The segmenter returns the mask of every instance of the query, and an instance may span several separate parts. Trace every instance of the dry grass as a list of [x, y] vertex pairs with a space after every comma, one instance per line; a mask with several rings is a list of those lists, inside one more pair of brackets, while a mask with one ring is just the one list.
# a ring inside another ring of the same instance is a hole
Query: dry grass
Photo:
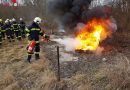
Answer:
[[[100, 69], [96, 70], [93, 71], [95, 71], [91, 76], [84, 73], [78, 73], [72, 77], [68, 79], [65, 78], [60, 81], [62, 82], [57, 82], [54, 72], [49, 69], [49, 63], [44, 57], [44, 56], [38, 61], [31, 61], [34, 63], [30, 64], [23, 62], [22, 58], [24, 57], [23, 54], [25, 52], [23, 47], [15, 47], [15, 49], [7, 51], [7, 52], [11, 53], [7, 56], [5, 56], [1, 57], [5, 60], [5, 63], [4, 64], [8, 66], [5, 69], [5, 70], [0, 69], [1, 72], [4, 72], [0, 74], [1, 78], [0, 79], [0, 89], [9, 90], [92, 90], [96, 89], [98, 90], [99, 88], [103, 90], [126, 90], [130, 89], [129, 84], [130, 86], [130, 79], [129, 74], [130, 70], [129, 59], [122, 54], [116, 54], [118, 55], [113, 57], [114, 63], [112, 63], [108, 64], [107, 62], [105, 63], [100, 64]], [[21, 51], [16, 54], [17, 53], [13, 53], [18, 51], [16, 50], [20, 50]], [[16, 56], [20, 56], [18, 58], [14, 57]], [[0, 62], [4, 62], [1, 60], [0, 60]], [[12, 59], [7, 59], [7, 58], [11, 58]], [[0, 64], [3, 65], [2, 63]]]
[[41, 77], [35, 82], [37, 82], [37, 86], [36, 90], [44, 90], [42, 89], [47, 90], [56, 90], [56, 85], [57, 83], [56, 78], [53, 72], [49, 70], [45, 70], [45, 72], [41, 74]]
[[73, 88], [74, 87], [76, 88], [74, 89], [81, 90], [91, 90], [92, 88], [92, 86], [90, 82], [89, 84], [90, 81], [88, 76], [84, 74], [77, 74], [76, 76], [72, 77], [70, 81]]
[[[57, 82], [54, 72], [49, 69], [49, 64], [47, 60], [44, 59], [46, 58], [41, 58], [41, 60], [37, 61], [33, 61], [32, 65], [22, 61], [16, 61], [12, 63], [7, 63], [8, 66], [3, 70], [0, 69], [1, 72], [4, 71], [3, 73], [0, 73], [0, 89], [3, 90], [3, 89], [6, 90], [95, 90], [93, 89], [99, 90], [99, 88], [103, 90], [129, 90], [130, 88], [130, 79], [129, 75], [130, 69], [130, 65], [129, 59], [122, 54], [117, 54], [117, 56], [114, 56], [112, 60], [114, 60], [113, 63], [109, 63], [105, 62], [101, 64], [100, 63], [100, 68], [96, 70], [94, 70], [95, 72], [91, 74], [91, 76], [84, 73], [78, 73], [72, 77], [68, 79], [65, 78], [60, 81], [62, 82]], [[13, 58], [12, 60], [9, 62], [12, 62]], [[21, 52], [23, 53], [22, 49]]]
[[[84, 72], [82, 73], [78, 73], [72, 77], [68, 79], [69, 78], [61, 78], [63, 79], [59, 82], [57, 82], [55, 73], [51, 70], [49, 65], [50, 65], [48, 60], [45, 59], [43, 53], [41, 53], [42, 57], [39, 61], [34, 61], [34, 59], [32, 60], [32, 64], [30, 64], [26, 62], [24, 62], [25, 53], [26, 53], [25, 49], [26, 43], [24, 43], [21, 45], [17, 45], [18, 43], [14, 45], [13, 48], [10, 48], [10, 44], [5, 46], [6, 48], [4, 53], [5, 55], [0, 54], [1, 59], [0, 60], [0, 90], [129, 90], [130, 88], [130, 64], [129, 60], [125, 55], [118, 53], [117, 52], [116, 56], [113, 56], [105, 62], [101, 62], [98, 69], [94, 68], [97, 70], [93, 70], [92, 74], [90, 76], [89, 74]], [[3, 49], [0, 49], [0, 51], [3, 51]], [[5, 54], [8, 53], [10, 54]]]
[[6, 42], [4, 47], [0, 49], [1, 52], [4, 52], [0, 54], [1, 59], [0, 60], [0, 90], [32, 90], [30, 89], [38, 90], [42, 90], [43, 86], [46, 86], [46, 88], [50, 88], [51, 84], [53, 84], [56, 80], [54, 73], [50, 70], [49, 69], [49, 65], [44, 56], [38, 61], [36, 61], [32, 60], [32, 64], [27, 63], [29, 62], [24, 62], [25, 55], [26, 51], [25, 49], [26, 45], [26, 40], [21, 42], [22, 44], [18, 43], [20, 42], [15, 42], [13, 45]]
[[0, 80], [0, 88], [1, 90], [5, 87], [9, 87], [7, 86], [15, 82], [15, 78], [13, 74], [11, 73], [13, 72], [7, 71], [9, 72], [4, 72], [3, 76]]
[[122, 54], [116, 54], [118, 55], [114, 56], [112, 60], [114, 60], [113, 63], [109, 63], [105, 62], [100, 64], [99, 69], [94, 70], [95, 72], [90, 75], [84, 74], [86, 73], [81, 73], [77, 74], [72, 77], [68, 79], [64, 79], [60, 82], [59, 87], [57, 90], [62, 90], [60, 89], [69, 90], [129, 90], [130, 88], [130, 66], [129, 59], [125, 56]]
[[127, 86], [130, 85], [130, 75], [129, 77], [130, 71], [130, 64], [128, 58], [121, 54], [115, 58], [117, 61], [117, 62], [114, 66], [114, 68], [112, 67], [113, 68], [109, 67], [108, 73], [107, 71], [107, 76], [110, 81], [111, 87], [112, 89], [123, 90], [125, 89], [126, 90], [130, 89], [130, 87]]
[[17, 82], [15, 82], [11, 84], [4, 89], [2, 90], [21, 90]]
[[[117, 55], [119, 56], [115, 56], [115, 64], [102, 64], [100, 69], [95, 74], [93, 77], [93, 82], [97, 82], [95, 83], [99, 85], [97, 86], [103, 86], [104, 86], [103, 90], [128, 90], [130, 89], [129, 85], [130, 87], [130, 75], [129, 77], [130, 71], [130, 66], [128, 58], [121, 54]], [[94, 88], [98, 88], [97, 87], [96, 85], [96, 87], [94, 85]], [[106, 83], [105, 85], [103, 84]], [[93, 87], [92, 85], [91, 87]]]

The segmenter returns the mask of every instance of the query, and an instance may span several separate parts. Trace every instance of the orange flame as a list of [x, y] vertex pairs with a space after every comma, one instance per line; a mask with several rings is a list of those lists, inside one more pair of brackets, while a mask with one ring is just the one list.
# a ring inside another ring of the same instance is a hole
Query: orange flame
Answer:
[[76, 50], [81, 50], [88, 51], [86, 50], [95, 51], [97, 49], [101, 41], [105, 39], [109, 36], [111, 35], [112, 31], [113, 30], [110, 30], [109, 26], [111, 23], [111, 21], [107, 19], [108, 20], [104, 19], [106, 20], [102, 19], [94, 19], [92, 20], [86, 24], [83, 28], [80, 28], [82, 29], [78, 32], [77, 33], [76, 39], [79, 43], [76, 48]]

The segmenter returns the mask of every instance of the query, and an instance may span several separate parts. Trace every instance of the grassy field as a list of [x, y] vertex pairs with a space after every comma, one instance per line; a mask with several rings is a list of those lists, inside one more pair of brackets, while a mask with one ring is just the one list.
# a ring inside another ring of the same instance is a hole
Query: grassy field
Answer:
[[[86, 53], [81, 54], [79, 53], [75, 56], [80, 55], [77, 57], [82, 58], [78, 61], [69, 61], [61, 63], [61, 75], [62, 77], [60, 82], [57, 81], [56, 76], [56, 70], [57, 72], [56, 63], [57, 58], [53, 56], [57, 55], [53, 49], [54, 43], [51, 43], [41, 44], [41, 52], [40, 54], [41, 58], [39, 61], [35, 61], [33, 57], [32, 62], [32, 64], [30, 64], [26, 61], [27, 53], [26, 55], [26, 50], [27, 40], [20, 41], [22, 42], [17, 41], [13, 43], [8, 43], [6, 40], [4, 43], [0, 48], [0, 90], [129, 90], [130, 88], [130, 65], [129, 40], [125, 33], [121, 36], [126, 38], [122, 40], [120, 39], [113, 41], [114, 42], [118, 44], [118, 47], [115, 46], [112, 50], [107, 52], [100, 57], [97, 57], [92, 54], [84, 54]], [[118, 33], [114, 39], [121, 37]], [[125, 41], [121, 43], [120, 42], [120, 41]]]
[[34, 63], [30, 64], [25, 60], [26, 58], [26, 48], [27, 42], [26, 40], [21, 42], [9, 43], [5, 42], [3, 46], [0, 49], [0, 82], [0, 90], [43, 90], [43, 88], [50, 88], [49, 84], [50, 85], [56, 81], [55, 75], [54, 74], [49, 68], [48, 62], [47, 61], [44, 57], [44, 56], [38, 61], [31, 61]]

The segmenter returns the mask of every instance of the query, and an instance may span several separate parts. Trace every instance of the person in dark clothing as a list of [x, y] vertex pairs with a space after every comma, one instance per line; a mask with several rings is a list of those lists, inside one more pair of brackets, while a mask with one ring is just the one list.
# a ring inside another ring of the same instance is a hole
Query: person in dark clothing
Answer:
[[[28, 37], [28, 39], [31, 43], [31, 41], [35, 41], [36, 43], [34, 51], [35, 51], [35, 58], [36, 60], [40, 59], [39, 55], [40, 51], [40, 44], [39, 39], [39, 35], [43, 36], [44, 34], [41, 29], [39, 25], [41, 22], [41, 18], [37, 17], [36, 17], [31, 25], [26, 29], [26, 33]], [[28, 58], [27, 59], [30, 64], [32, 62], [30, 61], [33, 53], [29, 52], [28, 53]]]
[[2, 38], [1, 29], [0, 32], [0, 45], [2, 45]]
[[7, 21], [6, 19], [5, 24], [3, 27], [3, 28], [5, 31], [7, 38], [9, 41], [9, 42], [14, 41], [14, 37], [12, 27], [11, 29], [11, 25], [8, 19]]
[[0, 19], [0, 46], [2, 43], [2, 24], [1, 26], [2, 22], [2, 19]]
[[0, 27], [2, 40], [6, 40], [5, 39], [6, 34], [5, 36], [5, 30], [3, 28], [4, 24], [2, 19], [0, 19]]
[[15, 19], [13, 19], [12, 26], [11, 26], [13, 30], [16, 37], [16, 39], [21, 40], [21, 36], [20, 27], [18, 23]]
[[2, 43], [2, 29], [1, 22], [2, 24], [2, 19], [0, 19], [0, 46]]
[[26, 24], [21, 17], [20, 20], [19, 24], [21, 33], [21, 37], [24, 38], [26, 37], [25, 30]]

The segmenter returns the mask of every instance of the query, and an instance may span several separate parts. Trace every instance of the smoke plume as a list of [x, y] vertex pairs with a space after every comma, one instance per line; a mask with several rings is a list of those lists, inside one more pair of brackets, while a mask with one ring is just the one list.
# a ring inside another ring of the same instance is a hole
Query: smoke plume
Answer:
[[[53, 16], [54, 20], [56, 20], [57, 19], [59, 27], [59, 30], [62, 31], [65, 29], [63, 28], [71, 28], [68, 30], [77, 30], [79, 31], [87, 25], [89, 21], [92, 21], [94, 19], [101, 21], [99, 20], [111, 20], [109, 21], [111, 22], [106, 25], [105, 26], [106, 30], [110, 30], [112, 31], [107, 31], [112, 33], [116, 31], [117, 29], [116, 21], [114, 19], [111, 14], [112, 14], [112, 12], [111, 7], [106, 5], [102, 6], [98, 6], [96, 7], [90, 8], [91, 2], [94, 0], [48, 0], [48, 9], [49, 15]], [[75, 50], [77, 46], [81, 44], [76, 38], [69, 37], [69, 38], [58, 39], [54, 39], [51, 41], [55, 41], [59, 43], [60, 44], [64, 45], [66, 50], [69, 51], [73, 51]], [[104, 49], [105, 48], [99, 47], [98, 47], [95, 53], [100, 54], [101, 54]], [[105, 36], [102, 38], [101, 36], [101, 41], [107, 38], [109, 36], [106, 34], [102, 35]]]
[[84, 13], [84, 12], [88, 11], [88, 8], [91, 2], [91, 0], [49, 0], [48, 3], [48, 9], [49, 13], [53, 15], [54, 17], [58, 17], [59, 21], [61, 21], [62, 25], [68, 27], [75, 27], [77, 24], [78, 23], [82, 21], [82, 17]]
[[[75, 51], [75, 48], [81, 43], [79, 41], [72, 37], [67, 37], [69, 38], [65, 38], [61, 39], [62, 38], [58, 39], [52, 39], [52, 41], [54, 41], [64, 46], [65, 50], [68, 51]], [[104, 49], [103, 47], [98, 47], [96, 51], [92, 52], [99, 56], [103, 54], [102, 53]], [[70, 45], [70, 43], [71, 43], [71, 44]]]
[[58, 22], [59, 20], [61, 24], [59, 25], [63, 25], [65, 27], [73, 28], [77, 26], [78, 23], [85, 23], [91, 19], [94, 18], [109, 18], [111, 15], [111, 11], [110, 7], [106, 6], [101, 6], [95, 7], [91, 9], [89, 9], [90, 6], [92, 1], [94, 0], [48, 0], [48, 10], [49, 14], [53, 16], [54, 18], [58, 19]]

